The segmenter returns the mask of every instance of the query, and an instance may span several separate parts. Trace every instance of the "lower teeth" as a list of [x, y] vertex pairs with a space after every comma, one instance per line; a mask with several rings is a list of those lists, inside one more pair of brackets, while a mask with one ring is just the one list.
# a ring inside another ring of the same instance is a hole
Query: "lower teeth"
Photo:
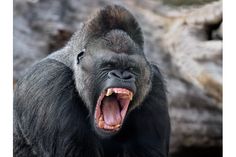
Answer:
[[105, 125], [105, 123], [103, 119], [103, 116], [100, 116], [98, 123], [99, 128], [110, 129], [115, 129], [120, 127], [121, 125], [122, 124], [118, 124], [114, 126]]
[[100, 116], [99, 120], [98, 125], [100, 128], [104, 128], [104, 122], [102, 116]]

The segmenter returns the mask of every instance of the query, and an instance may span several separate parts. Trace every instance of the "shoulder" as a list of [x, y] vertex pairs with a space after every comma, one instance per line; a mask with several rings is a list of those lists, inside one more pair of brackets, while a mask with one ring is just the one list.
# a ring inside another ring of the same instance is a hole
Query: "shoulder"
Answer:
[[166, 103], [167, 100], [166, 95], [167, 90], [166, 89], [166, 85], [165, 80], [160, 70], [157, 65], [153, 64], [151, 64], [152, 78], [152, 85], [151, 90], [149, 95], [150, 95], [154, 96], [160, 100], [158, 101], [163, 100], [164, 102], [162, 103]]
[[71, 69], [73, 68], [74, 58], [75, 58], [75, 54], [71, 48], [70, 46], [65, 46], [65, 47], [55, 52], [54, 52], [51, 54], [46, 58], [44, 59], [46, 60], [50, 59], [61, 63], [70, 68]]
[[59, 78], [65, 78], [72, 77], [73, 74], [71, 69], [66, 66], [66, 65], [56, 60], [46, 58], [32, 66], [25, 74], [21, 79], [19, 82], [20, 83], [27, 81], [27, 83], [31, 83], [29, 82], [34, 81], [34, 83], [38, 83], [39, 82], [44, 83], [41, 81], [48, 81], [52, 79], [59, 80]]
[[56, 95], [62, 94], [63, 91], [67, 91], [73, 89], [74, 82], [72, 70], [69, 68], [64, 64], [58, 61], [51, 59], [43, 59], [43, 60], [36, 64], [31, 67], [21, 79], [17, 82], [14, 95], [15, 101], [28, 101], [34, 99], [34, 101], [39, 101], [50, 95], [55, 94], [53, 95], [58, 94]]

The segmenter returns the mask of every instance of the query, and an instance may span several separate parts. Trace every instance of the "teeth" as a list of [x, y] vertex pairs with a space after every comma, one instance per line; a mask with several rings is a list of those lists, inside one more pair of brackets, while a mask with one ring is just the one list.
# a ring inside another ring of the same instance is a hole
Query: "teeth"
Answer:
[[101, 115], [99, 119], [98, 125], [100, 128], [104, 128], [104, 124], [103, 117]]
[[111, 130], [116, 129], [120, 127], [122, 125], [118, 124], [114, 126], [105, 125], [104, 128], [107, 129], [113, 129]]
[[131, 92], [129, 97], [131, 101], [133, 98], [133, 93], [132, 94]]
[[119, 97], [122, 98], [123, 98], [123, 99], [128, 97], [130, 101], [131, 100], [133, 99], [133, 93], [128, 90], [121, 89], [117, 88], [119, 89], [115, 88], [109, 88], [108, 90], [107, 88], [106, 96], [108, 96], [112, 95], [112, 93], [124, 94]]
[[106, 125], [103, 119], [103, 115], [102, 117], [101, 115], [98, 121], [98, 126], [99, 128], [110, 129], [116, 129], [120, 127], [121, 125], [122, 124], [118, 124], [114, 126]]
[[109, 129], [114, 129], [114, 127], [112, 126], [107, 126], [104, 128]]
[[113, 92], [113, 90], [112, 89], [108, 89], [106, 95], [106, 96], [110, 96]]
[[115, 94], [116, 93], [120, 93], [121, 92], [117, 89], [114, 89]]
[[117, 128], [121, 126], [122, 125], [118, 124], [113, 127], [116, 128]]
[[126, 90], [114, 89], [115, 93], [117, 93], [128, 94], [130, 92]]

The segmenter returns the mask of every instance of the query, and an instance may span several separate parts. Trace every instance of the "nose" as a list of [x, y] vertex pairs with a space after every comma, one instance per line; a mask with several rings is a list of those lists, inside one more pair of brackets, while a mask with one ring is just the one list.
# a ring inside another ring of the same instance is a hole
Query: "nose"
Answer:
[[135, 80], [135, 76], [131, 73], [127, 71], [120, 72], [122, 71], [119, 70], [113, 70], [109, 72], [108, 75], [109, 78], [114, 78], [126, 81], [134, 81]]

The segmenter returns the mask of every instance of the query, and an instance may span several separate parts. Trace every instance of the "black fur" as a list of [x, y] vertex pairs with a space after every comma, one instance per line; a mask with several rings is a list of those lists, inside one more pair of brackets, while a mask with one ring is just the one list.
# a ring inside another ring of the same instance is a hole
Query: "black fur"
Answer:
[[[98, 147], [92, 145], [97, 145], [96, 141], [92, 137], [93, 135], [89, 132], [90, 128], [88, 124], [88, 112], [85, 108], [75, 89], [72, 72], [68, 67], [57, 61], [48, 59], [41, 62], [34, 66], [18, 84], [15, 90], [14, 103], [15, 116], [14, 120], [18, 126], [18, 132], [13, 132], [19, 137], [14, 141], [24, 140], [38, 156], [46, 157], [47, 156], [53, 156], [57, 157], [64, 156], [74, 156], [86, 154], [85, 148], [89, 148], [86, 153], [92, 153], [92, 150], [96, 151]], [[24, 147], [19, 150], [18, 147], [19, 147], [18, 143], [14, 143], [15, 156], [22, 151], [24, 151]], [[25, 136], [18, 136], [19, 132]], [[89, 136], [92, 140], [87, 140]]]
[[112, 6], [108, 6], [99, 12], [98, 13], [95, 18], [88, 22], [87, 32], [88, 31], [89, 38], [93, 38], [100, 37], [104, 35], [110, 31], [115, 29], [119, 30], [123, 30], [123, 31], [128, 33], [132, 40], [142, 47], [143, 47], [143, 38], [141, 30], [137, 22], [131, 13], [122, 7], [116, 5]]
[[[82, 33], [90, 34], [106, 32], [109, 40], [113, 41], [114, 46], [118, 43], [122, 42], [115, 39], [117, 35], [126, 42], [127, 46], [141, 52], [136, 55], [132, 56], [136, 51], [129, 54], [124, 48], [121, 54], [118, 46], [116, 54], [110, 51], [103, 54], [106, 59], [108, 53], [112, 56], [121, 60], [115, 63], [121, 66], [127, 67], [129, 59], [134, 59], [133, 63], [141, 70], [136, 82], [137, 93], [132, 101], [133, 109], [129, 111], [127, 116], [120, 131], [112, 136], [105, 138], [98, 135], [91, 122], [93, 119], [92, 109], [93, 105], [88, 97], [84, 97], [83, 92], [87, 92], [89, 96], [93, 98], [94, 91], [99, 90], [94, 87], [87, 86], [88, 81], [99, 82], [99, 79], [94, 79], [91, 63], [88, 58], [96, 57], [95, 52], [99, 48], [99, 44], [92, 44], [84, 53], [82, 57], [79, 55], [79, 63], [77, 56], [68, 49], [62, 50], [34, 65], [16, 85], [14, 96], [14, 156], [19, 157], [123, 157], [167, 157], [169, 145], [170, 125], [165, 89], [161, 75], [157, 67], [147, 62], [142, 52], [143, 42], [142, 33], [137, 23], [128, 11], [118, 6], [109, 6], [103, 10], [92, 20], [86, 25], [87, 31]], [[117, 17], [115, 21], [104, 20], [104, 17]], [[74, 41], [69, 43], [69, 49], [71, 44], [81, 39], [76, 39], [78, 34], [71, 38]], [[85, 66], [77, 69], [71, 66], [74, 62], [76, 67]], [[113, 31], [109, 29], [118, 29], [122, 31]], [[85, 71], [77, 73], [81, 68]], [[83, 75], [84, 79], [79, 79]], [[92, 25], [98, 27], [89, 27]], [[137, 38], [134, 35], [141, 36]], [[139, 44], [139, 48], [135, 47]], [[98, 25], [99, 22], [102, 26]], [[133, 40], [136, 44], [132, 43]]]
[[48, 59], [41, 62], [34, 66], [18, 84], [15, 90], [14, 103], [14, 120], [16, 129], [14, 132], [14, 156], [19, 157], [24, 156], [28, 157], [33, 156], [33, 152], [41, 157], [47, 157], [45, 156], [56, 157], [75, 156], [92, 157], [105, 156], [103, 157], [120, 156], [141, 157], [143, 156], [164, 157], [168, 155], [169, 127], [169, 120], [166, 102], [165, 92], [160, 73], [153, 67], [154, 72], [152, 89], [142, 105], [138, 108], [131, 112], [122, 129], [121, 133], [110, 139], [103, 140], [96, 136], [90, 126], [88, 118], [89, 114], [80, 98], [79, 97], [74, 85], [73, 74], [69, 68], [57, 61]]

